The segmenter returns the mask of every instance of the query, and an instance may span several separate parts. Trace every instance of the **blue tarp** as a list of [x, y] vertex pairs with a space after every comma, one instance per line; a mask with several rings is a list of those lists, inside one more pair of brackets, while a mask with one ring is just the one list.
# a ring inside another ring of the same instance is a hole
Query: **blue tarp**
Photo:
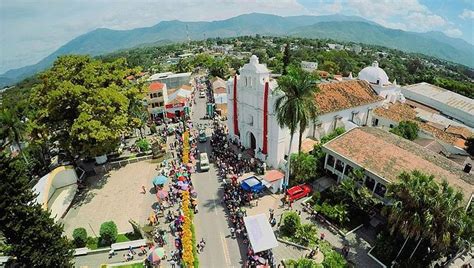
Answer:
[[247, 190], [245, 191], [259, 192], [263, 191], [263, 190], [265, 187], [262, 182], [261, 180], [254, 176], [252, 176], [242, 181], [241, 184], [242, 189]]

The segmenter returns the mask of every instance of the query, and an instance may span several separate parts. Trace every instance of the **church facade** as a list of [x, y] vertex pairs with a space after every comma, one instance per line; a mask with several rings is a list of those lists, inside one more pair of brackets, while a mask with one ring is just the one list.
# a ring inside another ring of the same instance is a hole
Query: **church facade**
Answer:
[[[228, 109], [228, 118], [227, 122], [230, 139], [239, 141], [245, 148], [251, 148], [259, 159], [266, 162], [268, 166], [276, 168], [285, 168], [286, 158], [290, 141], [290, 134], [288, 128], [281, 128], [276, 120], [275, 101], [283, 93], [279, 91], [277, 82], [271, 78], [270, 71], [264, 64], [259, 63], [258, 58], [253, 54], [249, 62], [240, 69], [240, 75], [233, 77], [227, 81]], [[318, 84], [319, 90], [315, 97], [319, 110], [319, 114], [317, 120], [308, 126], [304, 132], [303, 139], [311, 138], [317, 140], [330, 133], [339, 127], [349, 130], [358, 126], [371, 125], [373, 109], [400, 98], [399, 89], [388, 82], [385, 72], [377, 66], [371, 66], [362, 70], [360, 74], [370, 76], [363, 80], [357, 79], [350, 79], [342, 81], [322, 83]], [[298, 129], [293, 138], [291, 153], [296, 152], [298, 148]], [[375, 88], [379, 88], [380, 94]]]

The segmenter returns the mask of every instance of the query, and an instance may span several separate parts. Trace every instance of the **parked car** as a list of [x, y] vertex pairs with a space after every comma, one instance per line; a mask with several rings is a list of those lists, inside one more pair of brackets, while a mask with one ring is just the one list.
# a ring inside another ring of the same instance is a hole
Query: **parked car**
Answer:
[[288, 189], [287, 192], [288, 197], [289, 195], [289, 200], [292, 201], [297, 200], [303, 197], [306, 197], [310, 195], [312, 191], [312, 187], [310, 185], [306, 184], [302, 184], [300, 185], [294, 186]]
[[203, 171], [208, 171], [210, 167], [209, 166], [209, 160], [207, 154], [208, 153], [201, 153], [200, 156], [200, 170]]

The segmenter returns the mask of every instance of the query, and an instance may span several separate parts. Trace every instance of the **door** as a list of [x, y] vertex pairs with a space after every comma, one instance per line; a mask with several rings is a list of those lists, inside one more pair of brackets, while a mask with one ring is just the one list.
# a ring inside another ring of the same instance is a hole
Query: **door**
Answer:
[[254, 134], [250, 132], [250, 146], [252, 150], [255, 150], [256, 148], [256, 139], [254, 135], [252, 135]]

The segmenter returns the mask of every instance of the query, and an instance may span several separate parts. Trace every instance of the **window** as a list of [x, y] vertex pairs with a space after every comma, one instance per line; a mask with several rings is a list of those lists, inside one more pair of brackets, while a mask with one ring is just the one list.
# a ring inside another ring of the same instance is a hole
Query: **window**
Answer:
[[332, 167], [334, 166], [334, 162], [335, 160], [333, 156], [332, 155], [328, 155], [327, 165]]
[[160, 97], [164, 96], [163, 95], [163, 93], [162, 92], [158, 92], [157, 96]]
[[344, 164], [341, 160], [336, 160], [336, 170], [342, 173], [343, 172]]
[[373, 191], [374, 186], [376, 182], [375, 181], [373, 178], [369, 177], [367, 177], [365, 181], [365, 185], [369, 190]]
[[375, 119], [374, 124], [376, 126], [378, 126], [379, 120], [377, 119]]
[[353, 169], [353, 167], [349, 165], [346, 165], [346, 170], [345, 168], [344, 175], [346, 176], [350, 176], [351, 173]]
[[393, 124], [389, 124], [391, 125], [388, 127], [393, 128], [394, 127]]
[[384, 197], [387, 190], [385, 185], [384, 185], [380, 183], [378, 183], [376, 187], [374, 192], [379, 196], [382, 197]]
[[160, 106], [164, 106], [164, 102], [159, 102], [159, 106], [162, 107]]

